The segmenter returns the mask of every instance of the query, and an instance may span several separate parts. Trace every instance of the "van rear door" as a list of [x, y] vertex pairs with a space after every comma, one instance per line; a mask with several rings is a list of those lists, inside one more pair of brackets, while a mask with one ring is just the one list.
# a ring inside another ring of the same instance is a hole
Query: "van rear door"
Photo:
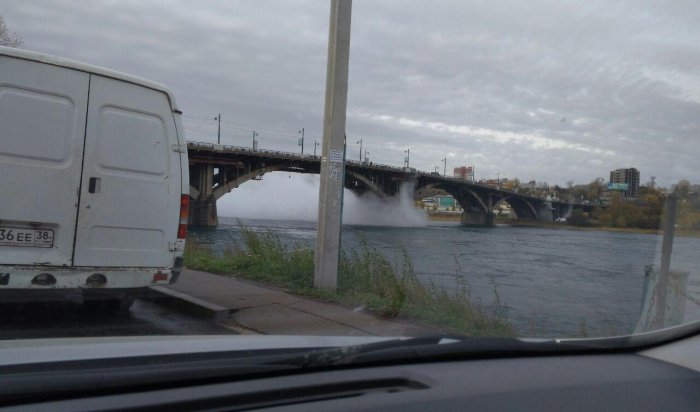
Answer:
[[182, 176], [178, 141], [172, 109], [166, 93], [141, 86], [92, 74], [90, 89], [83, 170], [74, 259], [75, 266], [138, 267], [169, 267], [175, 256], [169, 249], [176, 240], [179, 215]]
[[78, 71], [18, 58], [0, 55], [0, 265], [17, 264], [70, 265], [72, 259], [80, 182], [89, 82], [89, 74]]

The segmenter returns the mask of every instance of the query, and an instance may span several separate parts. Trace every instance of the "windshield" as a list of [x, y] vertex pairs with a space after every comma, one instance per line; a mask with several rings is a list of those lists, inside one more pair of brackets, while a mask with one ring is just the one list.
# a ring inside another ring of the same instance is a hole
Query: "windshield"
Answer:
[[349, 337], [407, 337], [442, 335], [479, 337], [598, 338], [642, 333], [700, 321], [700, 181], [698, 174], [700, 115], [699, 3], [609, 2], [355, 1], [352, 7], [333, 9], [329, 3], [300, 1], [211, 2], [0, 1], [0, 222], [0, 340], [180, 335], [270, 335], [282, 346], [289, 335]]

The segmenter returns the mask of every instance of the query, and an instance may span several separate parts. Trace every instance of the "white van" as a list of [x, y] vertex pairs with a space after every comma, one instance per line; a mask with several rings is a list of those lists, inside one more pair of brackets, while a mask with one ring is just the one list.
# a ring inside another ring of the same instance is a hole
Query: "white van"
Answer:
[[72, 295], [88, 303], [107, 303], [109, 307], [130, 307], [135, 292], [146, 286], [173, 283], [180, 273], [186, 232], [189, 187], [186, 142], [179, 110], [171, 93], [162, 85], [113, 71], [39, 53], [0, 47], [0, 302], [23, 300], [45, 300]]

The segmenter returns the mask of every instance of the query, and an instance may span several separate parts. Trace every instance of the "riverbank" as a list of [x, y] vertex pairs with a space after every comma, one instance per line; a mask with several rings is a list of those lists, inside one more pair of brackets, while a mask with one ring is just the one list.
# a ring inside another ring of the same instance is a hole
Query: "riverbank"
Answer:
[[465, 280], [457, 289], [448, 291], [433, 285], [426, 285], [418, 281], [413, 271], [413, 266], [406, 255], [401, 261], [392, 262], [381, 253], [364, 244], [357, 250], [342, 252], [340, 260], [337, 291], [331, 292], [313, 288], [314, 262], [312, 248], [299, 245], [285, 247], [276, 235], [269, 233], [260, 234], [241, 227], [246, 250], [227, 250], [222, 254], [215, 254], [208, 248], [188, 240], [185, 255], [185, 265], [189, 268], [227, 276], [234, 276], [252, 280], [280, 288], [291, 294], [363, 308], [386, 318], [421, 323], [449, 331], [472, 336], [514, 336], [515, 330], [505, 318], [505, 311], [497, 297], [493, 305], [486, 306], [470, 299], [469, 291]]
[[461, 212], [439, 212], [428, 212], [427, 215], [429, 220], [434, 221], [448, 221], [461, 222]]

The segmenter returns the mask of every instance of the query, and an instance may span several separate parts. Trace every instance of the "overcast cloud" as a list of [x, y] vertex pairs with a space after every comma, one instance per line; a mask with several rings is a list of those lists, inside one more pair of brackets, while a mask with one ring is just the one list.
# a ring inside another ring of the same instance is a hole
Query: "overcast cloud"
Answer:
[[[448, 168], [475, 164], [478, 177], [508, 176], [562, 184], [570, 179], [583, 184], [618, 167], [639, 167], [644, 184], [653, 174], [663, 186], [684, 178], [695, 182], [700, 149], [700, 2], [595, 1], [383, 1], [355, 0], [353, 10], [347, 130], [349, 157], [358, 158], [359, 148], [354, 142], [361, 137], [372, 161], [399, 166], [403, 161], [403, 150], [411, 148], [411, 166], [430, 171], [446, 156]], [[313, 152], [313, 141], [321, 138], [329, 4], [323, 1], [2, 1], [0, 7], [10, 29], [22, 35], [26, 48], [97, 64], [164, 83], [173, 90], [183, 111], [189, 140], [216, 141], [216, 114], [222, 113], [222, 142], [250, 146], [252, 129], [258, 131], [261, 148], [296, 151], [297, 129], [306, 128], [306, 151]]]

